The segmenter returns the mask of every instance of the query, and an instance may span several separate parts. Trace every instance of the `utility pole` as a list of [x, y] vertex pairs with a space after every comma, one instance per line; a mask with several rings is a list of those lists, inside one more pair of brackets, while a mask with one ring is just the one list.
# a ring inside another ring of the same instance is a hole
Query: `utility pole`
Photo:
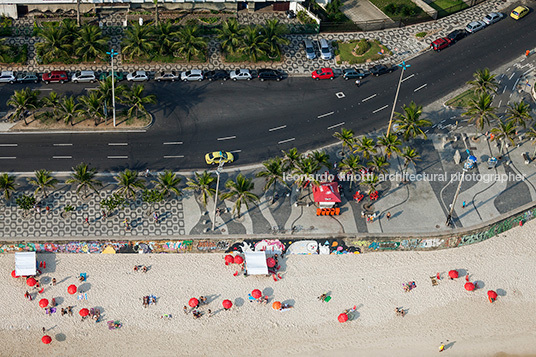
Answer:
[[214, 212], [212, 224], [212, 231], [214, 231], [215, 227], [216, 213], [217, 209], [218, 195], [219, 188], [220, 174], [223, 168], [225, 162], [223, 160], [219, 163], [218, 167], [215, 172], [216, 172], [217, 176], [217, 184], [215, 196], [214, 208]]
[[392, 125], [392, 121], [397, 100], [402, 79], [404, 72], [407, 68], [411, 67], [411, 65], [406, 65], [405, 61], [404, 61], [400, 64], [396, 65], [402, 68], [401, 75], [399, 79], [397, 88], [393, 105], [391, 113], [387, 132], [387, 136], [389, 136], [391, 127]]
[[116, 117], [115, 96], [115, 86], [114, 65], [114, 56], [118, 55], [119, 54], [113, 50], [115, 49], [111, 49], [111, 51], [106, 53], [111, 56], [111, 64], [112, 72], [111, 70], [112, 86], [112, 101], [113, 121], [113, 125], [115, 128], [116, 124]]

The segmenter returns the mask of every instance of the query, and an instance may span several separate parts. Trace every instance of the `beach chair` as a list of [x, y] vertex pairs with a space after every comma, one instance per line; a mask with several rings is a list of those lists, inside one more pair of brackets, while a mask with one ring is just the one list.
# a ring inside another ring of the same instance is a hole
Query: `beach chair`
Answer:
[[81, 277], [80, 281], [86, 281], [87, 277], [87, 273], [80, 273], [80, 277], [79, 275], [80, 279]]

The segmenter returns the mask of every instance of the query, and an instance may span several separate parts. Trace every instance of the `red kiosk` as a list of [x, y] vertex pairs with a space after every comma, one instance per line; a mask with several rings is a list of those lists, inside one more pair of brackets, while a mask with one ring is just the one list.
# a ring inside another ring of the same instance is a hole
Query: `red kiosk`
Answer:
[[317, 216], [324, 215], [340, 215], [340, 208], [335, 208], [336, 204], [341, 202], [341, 197], [339, 191], [337, 182], [325, 182], [318, 185], [313, 185], [313, 196], [314, 202], [318, 205], [317, 212]]

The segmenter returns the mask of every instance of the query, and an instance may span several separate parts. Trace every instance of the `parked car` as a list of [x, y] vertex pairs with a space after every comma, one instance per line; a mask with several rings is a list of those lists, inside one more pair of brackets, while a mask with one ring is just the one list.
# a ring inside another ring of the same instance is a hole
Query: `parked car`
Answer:
[[377, 76], [388, 73], [392, 73], [395, 69], [396, 71], [396, 66], [374, 65], [376, 66], [371, 67], [370, 69], [370, 73], [375, 76]]
[[493, 24], [499, 21], [503, 18], [504, 18], [504, 14], [500, 13], [493, 12], [491, 13], [490, 13], [483, 18], [483, 22], [489, 25]]
[[[124, 76], [123, 72], [114, 71], [114, 73], [113, 73], [116, 80], [116, 81], [120, 81], [124, 80]], [[101, 81], [102, 81], [111, 76], [111, 71], [109, 72], [103, 72], [100, 74], [98, 79]]]
[[2, 71], [0, 74], [0, 83], [8, 83], [12, 84], [16, 82], [16, 77], [15, 77], [13, 72], [11, 71]]
[[234, 157], [232, 153], [223, 151], [214, 151], [216, 152], [207, 153], [205, 156], [206, 163], [210, 165], [211, 164], [218, 164], [221, 162], [227, 163], [231, 163], [234, 161]]
[[320, 41], [320, 51], [322, 59], [326, 60], [330, 60], [333, 56], [331, 49], [327, 41], [328, 40], [322, 39]]
[[179, 76], [177, 75], [175, 71], [164, 71], [156, 74], [154, 79], [157, 81], [170, 81], [174, 82], [175, 80], [179, 80]]
[[343, 73], [342, 75], [345, 80], [354, 79], [359, 79], [364, 78], [368, 73], [369, 72], [362, 69], [346, 68], [348, 69], [343, 69]]
[[94, 71], [78, 71], [74, 73], [71, 79], [72, 82], [77, 83], [81, 82], [84, 83], [91, 82], [89, 83], [93, 83], [97, 80], [96, 79]]
[[134, 71], [136, 72], [129, 73], [127, 76], [127, 81], [140, 82], [149, 80], [147, 73], [144, 71]]
[[38, 83], [40, 79], [38, 75], [34, 72], [25, 72], [20, 74], [19, 74], [16, 79], [17, 82], [20, 83], [27, 83], [29, 82]]
[[512, 10], [512, 11], [510, 15], [513, 19], [518, 20], [520, 19], [529, 13], [529, 8], [525, 6], [519, 6]]
[[486, 25], [485, 22], [481, 21], [473, 21], [466, 26], [466, 31], [470, 33], [474, 33], [482, 29], [487, 26]]
[[305, 39], [303, 43], [304, 43], [305, 50], [306, 54], [306, 57], [311, 60], [316, 58], [316, 55], [313, 43], [311, 40]]
[[256, 72], [258, 73], [258, 77], [260, 81], [269, 80], [274, 80], [279, 81], [283, 79], [283, 74], [279, 71], [271, 69], [260, 69]]
[[440, 38], [434, 41], [430, 44], [430, 46], [433, 50], [438, 52], [445, 48], [449, 47], [451, 45], [451, 41], [446, 37], [442, 38]]
[[324, 79], [328, 79], [333, 80], [334, 78], [333, 68], [322, 68], [321, 69], [313, 71], [312, 74], [312, 78], [316, 80]]
[[45, 73], [42, 75], [42, 79], [45, 84], [54, 83], [62, 83], [62, 84], [68, 81], [68, 77], [66, 72], [64, 71], [52, 71], [48, 73]]
[[217, 80], [221, 80], [225, 81], [230, 78], [229, 74], [227, 71], [223, 70], [214, 70], [212, 71], [208, 71], [204, 73], [204, 78], [209, 80], [210, 81]]
[[182, 72], [180, 77], [182, 81], [202, 81], [203, 79], [203, 74], [201, 70], [193, 69], [188, 71]]
[[448, 34], [446, 37], [447, 38], [452, 42], [450, 43], [454, 43], [464, 38], [468, 35], [467, 31], [464, 29], [457, 29]]
[[230, 72], [230, 78], [235, 81], [240, 80], [251, 80], [252, 78], [252, 76], [249, 70], [250, 69], [237, 69], [235, 70]]

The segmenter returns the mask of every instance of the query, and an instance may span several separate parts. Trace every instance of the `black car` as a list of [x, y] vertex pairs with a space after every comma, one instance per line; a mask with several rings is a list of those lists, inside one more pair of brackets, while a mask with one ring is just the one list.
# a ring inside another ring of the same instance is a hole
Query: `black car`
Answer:
[[345, 80], [354, 79], [359, 79], [363, 78], [369, 74], [369, 72], [361, 69], [347, 68], [348, 69], [343, 69], [343, 75], [342, 75]]
[[371, 68], [370, 69], [370, 73], [375, 76], [378, 76], [384, 74], [394, 72], [392, 71], [396, 70], [396, 66], [395, 66], [376, 65]]
[[27, 73], [22, 73], [17, 76], [16, 79], [17, 83], [27, 83], [29, 82], [38, 83], [40, 79], [38, 75], [36, 73], [32, 72], [25, 72]]
[[212, 71], [208, 71], [203, 74], [204, 78], [209, 80], [210, 81], [218, 80], [222, 80], [227, 81], [230, 77], [228, 72], [224, 70], [214, 70]]
[[257, 73], [258, 73], [257, 77], [262, 81], [267, 80], [274, 80], [279, 81], [283, 78], [283, 74], [280, 72], [276, 70], [270, 69], [259, 69]]
[[468, 35], [467, 31], [464, 29], [457, 29], [459, 30], [455, 30], [448, 34], [447, 37], [452, 43], [454, 43], [464, 38]]

